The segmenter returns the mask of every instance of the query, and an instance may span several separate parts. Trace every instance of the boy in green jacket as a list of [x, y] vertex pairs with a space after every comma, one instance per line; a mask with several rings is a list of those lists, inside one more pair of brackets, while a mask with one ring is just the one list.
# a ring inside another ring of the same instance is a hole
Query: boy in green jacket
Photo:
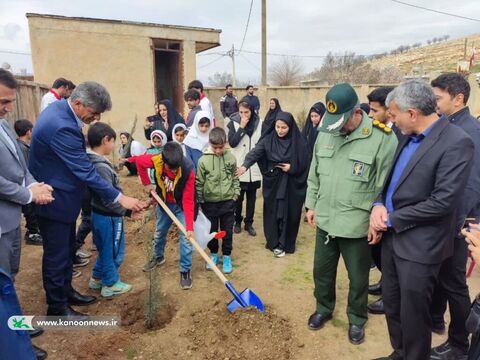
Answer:
[[[211, 232], [225, 231], [226, 235], [223, 239], [222, 244], [223, 264], [222, 269], [224, 273], [231, 273], [233, 269], [231, 258], [235, 203], [240, 193], [240, 184], [239, 180], [235, 175], [237, 166], [235, 157], [231, 154], [230, 150], [225, 149], [227, 141], [225, 132], [222, 128], [216, 127], [209, 133], [209, 142], [210, 146], [205, 150], [198, 163], [195, 188], [197, 201], [204, 213], [211, 223]], [[216, 265], [219, 261], [218, 252], [219, 248], [219, 244], [217, 239], [212, 239], [208, 244], [212, 260]], [[210, 270], [208, 263], [206, 269]]]

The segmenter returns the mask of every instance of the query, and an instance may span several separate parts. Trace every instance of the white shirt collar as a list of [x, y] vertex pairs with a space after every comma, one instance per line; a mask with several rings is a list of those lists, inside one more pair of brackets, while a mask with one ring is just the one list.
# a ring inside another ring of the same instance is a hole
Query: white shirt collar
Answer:
[[84, 125], [83, 121], [77, 116], [73, 109], [69, 100], [66, 100], [71, 110], [74, 115], [77, 122], [77, 126], [78, 125], [80, 129], [82, 129]]

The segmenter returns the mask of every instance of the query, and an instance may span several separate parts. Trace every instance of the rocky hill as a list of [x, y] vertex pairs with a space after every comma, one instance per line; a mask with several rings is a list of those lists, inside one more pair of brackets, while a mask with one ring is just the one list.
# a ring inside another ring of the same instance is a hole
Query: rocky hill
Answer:
[[456, 71], [458, 61], [464, 60], [465, 42], [467, 38], [467, 58], [470, 56], [472, 47], [476, 46], [478, 54], [480, 50], [480, 34], [470, 35], [471, 36], [456, 39], [412, 49], [400, 54], [386, 56], [369, 62], [374, 68], [385, 68], [391, 66], [395, 66], [399, 69], [406, 75], [414, 73], [420, 75], [436, 72]]

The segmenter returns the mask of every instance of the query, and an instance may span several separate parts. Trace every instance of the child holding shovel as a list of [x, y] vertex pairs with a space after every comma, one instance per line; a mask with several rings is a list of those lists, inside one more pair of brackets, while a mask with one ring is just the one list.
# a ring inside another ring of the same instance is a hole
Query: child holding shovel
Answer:
[[[188, 236], [193, 237], [194, 210], [195, 174], [191, 162], [185, 157], [179, 144], [175, 142], [168, 142], [163, 148], [162, 153], [157, 155], [148, 154], [129, 158], [128, 161], [136, 164], [140, 178], [148, 193], [154, 189], [167, 206], [186, 228]], [[143, 267], [145, 272], [151, 271], [165, 262], [164, 252], [167, 235], [173, 220], [165, 213], [161, 207], [157, 205], [156, 210], [157, 223], [154, 236], [155, 250], [154, 257]], [[191, 271], [192, 261], [192, 246], [182, 232], [179, 236], [180, 258], [180, 285], [182, 289], [190, 289], [192, 285]], [[155, 185], [151, 185], [147, 169], [154, 169]]]
[[[231, 153], [229, 149], [225, 149], [227, 141], [226, 133], [222, 128], [216, 127], [209, 133], [209, 146], [203, 153], [198, 162], [195, 187], [197, 200], [203, 211], [211, 223], [211, 232], [216, 232], [222, 230], [226, 232], [226, 236], [223, 239], [222, 244], [223, 264], [222, 269], [225, 274], [231, 273], [233, 269], [231, 258], [234, 215], [236, 201], [240, 193], [240, 184], [239, 180], [235, 175], [237, 166], [235, 157]], [[214, 238], [208, 244], [211, 254], [211, 259], [215, 265], [219, 262], [218, 252], [219, 248], [219, 244], [218, 239]], [[206, 265], [207, 270], [211, 270], [210, 265]]]

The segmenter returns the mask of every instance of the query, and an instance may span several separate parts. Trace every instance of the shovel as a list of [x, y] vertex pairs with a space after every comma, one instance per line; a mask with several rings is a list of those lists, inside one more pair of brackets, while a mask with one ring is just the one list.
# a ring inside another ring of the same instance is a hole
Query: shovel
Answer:
[[251, 290], [247, 288], [240, 293], [235, 289], [233, 285], [216, 266], [211, 259], [205, 252], [195, 239], [187, 236], [187, 232], [184, 226], [161, 199], [156, 192], [152, 190], [151, 194], [180, 230], [191, 243], [219, 278], [226, 287], [232, 294], [234, 298], [227, 306], [228, 311], [232, 313], [237, 309], [241, 307], [245, 308], [250, 307], [256, 307], [260, 312], [264, 312], [264, 305], [260, 298]]

